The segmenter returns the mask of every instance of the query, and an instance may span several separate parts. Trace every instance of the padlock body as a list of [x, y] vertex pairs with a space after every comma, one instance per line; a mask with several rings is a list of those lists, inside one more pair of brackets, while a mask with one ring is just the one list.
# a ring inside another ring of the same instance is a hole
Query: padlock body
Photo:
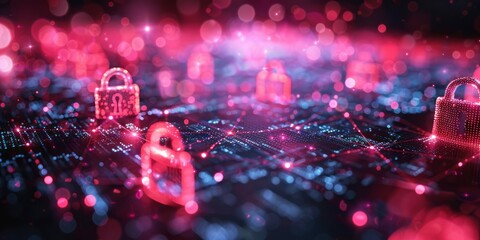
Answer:
[[473, 102], [456, 99], [451, 99], [442, 97], [438, 97], [436, 101], [436, 105], [433, 128], [432, 133], [441, 140], [455, 144], [470, 147], [480, 147], [480, 103]]
[[170, 205], [178, 204], [179, 205], [184, 205], [188, 202], [194, 200], [195, 194], [194, 170], [193, 166], [190, 162], [186, 163], [179, 160], [180, 154], [187, 154], [186, 152], [180, 151], [175, 151], [157, 144], [145, 143], [142, 147], [141, 153], [142, 169], [142, 182], [144, 186], [144, 192], [152, 199], [163, 204]]
[[256, 95], [257, 99], [261, 101], [279, 104], [288, 104], [291, 99], [291, 80], [286, 74], [278, 72], [274, 72], [263, 70], [257, 75], [256, 90]]
[[136, 84], [125, 86], [117, 86], [107, 87], [106, 89], [98, 88], [95, 91], [95, 113], [97, 119], [106, 119], [110, 117], [119, 118], [129, 116], [133, 116], [137, 115], [140, 111], [139, 88]]
[[374, 63], [358, 61], [353, 61], [348, 63], [346, 70], [346, 79], [351, 78], [355, 80], [355, 84], [352, 88], [362, 90], [365, 92], [370, 92], [376, 89], [379, 82], [380, 74], [380, 67], [378, 64]]

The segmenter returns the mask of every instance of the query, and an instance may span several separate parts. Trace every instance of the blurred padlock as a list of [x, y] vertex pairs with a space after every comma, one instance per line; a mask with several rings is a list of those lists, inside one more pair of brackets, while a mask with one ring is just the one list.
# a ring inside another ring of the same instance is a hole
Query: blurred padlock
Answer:
[[204, 84], [211, 84], [214, 80], [214, 63], [212, 55], [208, 52], [199, 50], [195, 51], [189, 56], [187, 66], [187, 74], [190, 79], [202, 81]]
[[267, 63], [266, 67], [259, 72], [256, 77], [256, 96], [258, 100], [262, 101], [275, 103], [282, 104], [288, 104], [291, 99], [291, 85], [292, 85], [290, 77], [286, 73], [281, 62], [279, 61], [271, 61]]
[[[138, 85], [132, 83], [132, 78], [126, 69], [116, 67], [118, 68], [112, 68], [106, 71], [102, 76], [100, 88], [95, 88], [95, 111], [97, 119], [105, 119], [110, 117], [115, 118], [119, 118], [127, 116], [134, 116], [138, 114], [140, 110], [139, 95], [139, 89]], [[108, 86], [110, 78], [114, 76], [117, 76], [124, 80], [124, 85], [116, 86]]]
[[[190, 154], [184, 151], [184, 146], [182, 138], [178, 129], [170, 123], [166, 122], [157, 122], [150, 127], [147, 133], [147, 142], [142, 146], [141, 153], [142, 183], [144, 187], [144, 191], [150, 198], [163, 204], [170, 205], [175, 204], [184, 205], [194, 200], [195, 196], [195, 188], [194, 169], [191, 160]], [[167, 146], [161, 146], [159, 142], [163, 139], [169, 139], [171, 143], [171, 149]]]
[[352, 61], [347, 64], [346, 72], [345, 85], [349, 88], [358, 89], [368, 93], [376, 89], [379, 82], [380, 74], [380, 66], [375, 63], [363, 61]]
[[459, 145], [470, 147], [480, 147], [480, 101], [472, 102], [454, 98], [455, 91], [458, 86], [467, 84], [475, 87], [478, 91], [480, 88], [480, 82], [478, 79], [470, 77], [456, 78], [447, 86], [444, 97], [438, 97], [436, 101], [436, 105], [433, 128], [432, 133], [441, 140]]

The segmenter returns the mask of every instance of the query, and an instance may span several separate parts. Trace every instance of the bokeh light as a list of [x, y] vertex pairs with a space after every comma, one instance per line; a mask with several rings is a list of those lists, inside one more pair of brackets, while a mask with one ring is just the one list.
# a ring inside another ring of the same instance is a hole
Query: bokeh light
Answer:
[[5, 55], [0, 55], [0, 72], [7, 73], [11, 71], [13, 67], [13, 62], [11, 58], [9, 56]]
[[9, 28], [5, 25], [0, 23], [0, 49], [4, 48], [8, 46], [12, 40], [12, 34]]

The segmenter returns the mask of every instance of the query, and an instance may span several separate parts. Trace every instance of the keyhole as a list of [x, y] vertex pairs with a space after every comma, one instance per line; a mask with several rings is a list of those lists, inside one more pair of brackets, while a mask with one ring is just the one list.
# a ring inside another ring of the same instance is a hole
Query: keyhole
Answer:
[[119, 93], [117, 93], [112, 96], [113, 106], [114, 109], [113, 112], [114, 115], [121, 115], [122, 101], [123, 98], [121, 94]]
[[459, 123], [458, 130], [457, 134], [459, 135], [463, 135], [465, 132], [465, 121], [466, 117], [464, 112], [460, 112], [458, 121]]

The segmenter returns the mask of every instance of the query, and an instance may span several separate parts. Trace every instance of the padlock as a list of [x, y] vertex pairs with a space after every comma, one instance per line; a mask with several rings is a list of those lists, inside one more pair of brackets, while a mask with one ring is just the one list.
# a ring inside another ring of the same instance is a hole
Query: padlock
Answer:
[[470, 147], [480, 147], [480, 101], [474, 102], [454, 98], [455, 91], [458, 86], [467, 84], [475, 87], [478, 91], [480, 88], [480, 82], [478, 79], [471, 77], [464, 77], [462, 78], [458, 78], [449, 83], [446, 89], [444, 97], [438, 97], [436, 101], [436, 106], [432, 134], [441, 140], [458, 145]]
[[[147, 141], [142, 147], [141, 154], [142, 181], [144, 192], [152, 199], [165, 205], [176, 205], [174, 204], [184, 205], [195, 200], [195, 187], [194, 168], [191, 162], [191, 155], [184, 151], [184, 146], [182, 138], [178, 129], [170, 123], [166, 122], [157, 122], [150, 127], [147, 133]], [[163, 137], [171, 140], [171, 148], [165, 146], [161, 146], [160, 142]]]
[[[139, 91], [138, 85], [132, 83], [132, 78], [128, 71], [122, 68], [115, 67], [108, 70], [102, 76], [100, 88], [95, 88], [95, 113], [97, 119], [118, 118], [129, 116], [135, 116], [140, 112]], [[108, 86], [110, 78], [114, 76], [117, 76], [123, 79], [125, 85], [115, 86]]]
[[271, 61], [267, 63], [266, 67], [257, 74], [256, 79], [256, 96], [258, 100], [268, 102], [282, 104], [288, 104], [291, 100], [291, 85], [292, 85], [290, 77], [286, 74], [282, 64], [280, 61]]
[[361, 90], [368, 93], [376, 89], [379, 81], [380, 75], [380, 66], [376, 63], [361, 61], [352, 61], [347, 64], [346, 72], [345, 85], [349, 88]]
[[211, 84], [214, 80], [214, 63], [212, 55], [208, 52], [199, 50], [197, 50], [190, 55], [188, 59], [187, 68], [187, 74], [190, 79], [195, 80], [199, 80], [206, 84]]

